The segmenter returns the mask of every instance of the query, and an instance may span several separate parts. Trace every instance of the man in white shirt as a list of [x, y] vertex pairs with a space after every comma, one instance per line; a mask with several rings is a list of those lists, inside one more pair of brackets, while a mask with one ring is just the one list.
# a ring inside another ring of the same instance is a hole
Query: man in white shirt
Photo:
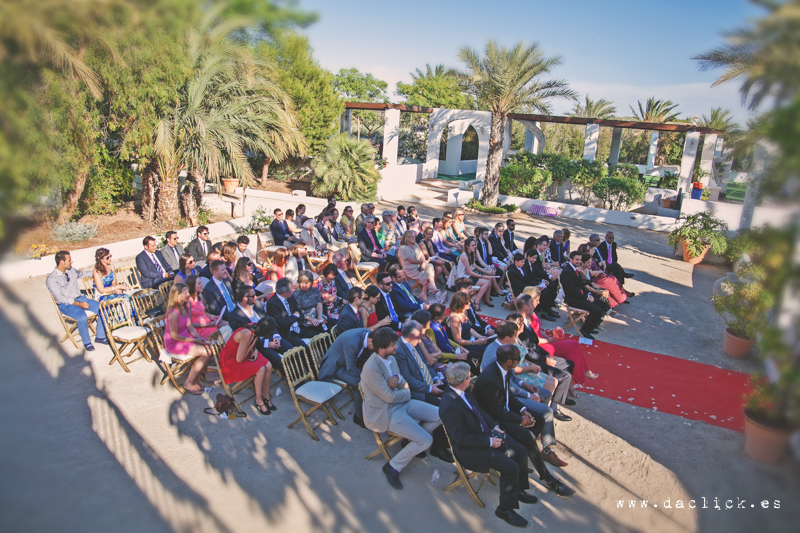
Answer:
[[166, 245], [159, 250], [164, 260], [172, 271], [178, 271], [180, 264], [180, 256], [184, 253], [184, 249], [178, 242], [178, 236], [176, 231], [168, 231], [165, 235], [165, 239]]

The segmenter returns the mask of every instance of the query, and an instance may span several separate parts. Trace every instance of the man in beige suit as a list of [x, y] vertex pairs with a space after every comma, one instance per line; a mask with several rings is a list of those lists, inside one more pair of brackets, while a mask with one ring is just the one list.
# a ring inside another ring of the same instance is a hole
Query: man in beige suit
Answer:
[[364, 395], [363, 418], [365, 425], [371, 430], [381, 432], [389, 431], [408, 439], [409, 444], [383, 466], [383, 470], [391, 486], [397, 489], [403, 489], [398, 475], [416, 455], [428, 449], [433, 441], [431, 434], [441, 423], [437, 407], [418, 400], [412, 400], [408, 383], [402, 378], [393, 354], [396, 350], [397, 336], [390, 328], [385, 327], [373, 332], [373, 353], [364, 365], [361, 376], [361, 387]]

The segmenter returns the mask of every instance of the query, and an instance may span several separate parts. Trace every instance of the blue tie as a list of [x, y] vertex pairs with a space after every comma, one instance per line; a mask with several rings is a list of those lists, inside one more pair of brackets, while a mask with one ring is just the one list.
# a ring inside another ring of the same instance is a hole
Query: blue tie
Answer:
[[394, 309], [390, 298], [388, 294], [384, 294], [385, 297], [390, 316], [394, 322], [399, 322], [398, 316], [397, 315]]
[[235, 307], [234, 303], [223, 282], [222, 284], [221, 282], [220, 287], [223, 296], [225, 300], [228, 311], [232, 311]]
[[162, 268], [156, 259], [154, 255], [151, 255], [151, 258], [159, 273], [163, 273], [164, 272]]

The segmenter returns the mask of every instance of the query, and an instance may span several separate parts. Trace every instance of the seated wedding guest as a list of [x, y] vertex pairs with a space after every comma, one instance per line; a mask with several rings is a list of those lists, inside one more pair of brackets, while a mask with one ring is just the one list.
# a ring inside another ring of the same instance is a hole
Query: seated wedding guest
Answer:
[[470, 278], [473, 284], [478, 286], [478, 291], [473, 300], [476, 311], [480, 311], [480, 302], [482, 299], [487, 306], [492, 307], [490, 291], [494, 277], [494, 269], [482, 269], [478, 266], [477, 257], [477, 238], [471, 237], [465, 241], [464, 253], [462, 253], [457, 262], [455, 268], [455, 278]]
[[506, 248], [503, 238], [503, 234], [505, 230], [505, 227], [503, 223], [497, 223], [488, 238], [490, 246], [491, 246], [492, 254], [499, 262], [510, 263], [512, 260], [512, 252]]
[[490, 275], [493, 289], [496, 295], [506, 295], [509, 291], [500, 287], [504, 282], [507, 264], [503, 263], [497, 264], [493, 262], [493, 252], [489, 240], [489, 228], [479, 227], [475, 230], [478, 245], [476, 262], [479, 270]]
[[565, 253], [567, 258], [570, 252], [570, 242], [571, 232], [569, 229], [565, 228], [561, 231], [563, 231], [563, 240], [565, 249]]
[[457, 258], [460, 253], [458, 249], [448, 245], [444, 235], [442, 219], [434, 218], [432, 222], [433, 232], [431, 240], [436, 247], [439, 256], [449, 261], [454, 264], [457, 260]]
[[415, 456], [431, 447], [433, 440], [431, 433], [441, 424], [437, 407], [411, 398], [411, 392], [406, 381], [402, 377], [393, 354], [396, 350], [397, 338], [396, 333], [387, 328], [382, 328], [373, 333], [373, 354], [368, 358], [363, 367], [360, 382], [364, 397], [364, 423], [370, 430], [378, 432], [390, 432], [408, 440], [408, 444], [397, 453], [382, 469], [390, 485], [396, 489], [403, 489], [399, 475]]
[[316, 280], [317, 276], [308, 258], [307, 246], [301, 242], [295, 244], [287, 252], [284, 269], [284, 276], [295, 283], [300, 272], [304, 270], [312, 272], [313, 276]]
[[178, 243], [178, 236], [176, 231], [168, 231], [165, 235], [165, 244], [159, 251], [166, 265], [170, 270], [175, 271], [178, 269], [180, 257], [184, 252], [183, 246]]
[[522, 253], [517, 252], [513, 257], [513, 263], [509, 268], [507, 273], [512, 293], [515, 297], [520, 295], [529, 282], [526, 275], [525, 266], [526, 262], [525, 257]]
[[[548, 406], [549, 396], [545, 391], [530, 383], [526, 378], [532, 375], [538, 375], [541, 369], [538, 365], [524, 360], [520, 353], [520, 362], [511, 371], [510, 387], [509, 392], [516, 396], [534, 418], [536, 422], [531, 429], [535, 436], [541, 437], [542, 445], [543, 459], [553, 465], [560, 467], [567, 466], [567, 463], [560, 459], [551, 448], [556, 445], [553, 410]], [[499, 324], [497, 329], [498, 333], [496, 340], [488, 345], [481, 364], [483, 373], [490, 365], [496, 364], [497, 350], [503, 346], [511, 345], [515, 346], [519, 329], [516, 323], [511, 321], [504, 321]]]
[[561, 317], [555, 309], [556, 301], [559, 290], [559, 278], [561, 271], [555, 268], [546, 268], [544, 253], [547, 247], [547, 240], [539, 238], [536, 247], [527, 251], [524, 269], [526, 277], [527, 286], [535, 286], [540, 288], [542, 295], [540, 306], [536, 310], [544, 320], [553, 321]]
[[[521, 379], [530, 385], [540, 389], [540, 401], [544, 401], [548, 398], [551, 400], [557, 385], [557, 380], [553, 377], [543, 371], [539, 365], [540, 370], [537, 374], [527, 373], [520, 376]], [[535, 363], [536, 353], [528, 351], [527, 343], [522, 341], [520, 337], [525, 331], [526, 325], [523, 317], [520, 313], [512, 312], [506, 318], [506, 320], [516, 323], [518, 328], [515, 344], [520, 350], [522, 360], [519, 366], [523, 366], [529, 363]], [[542, 389], [547, 392], [541, 393]]]
[[[595, 277], [603, 273], [600, 271], [593, 271], [590, 269], [591, 265], [591, 255], [588, 253], [581, 253], [581, 265], [577, 268], [581, 276], [581, 282], [584, 288], [592, 294], [595, 300], [595, 304], [599, 306], [603, 311], [604, 315], [615, 316], [617, 313], [611, 310], [617, 305], [616, 299], [612, 302], [610, 290], [599, 286], [595, 282]], [[616, 278], [611, 277], [617, 282]]]
[[[588, 245], [589, 249], [585, 253], [590, 253], [592, 256], [592, 261], [596, 264], [591, 270], [602, 270], [604, 273], [617, 279], [619, 283], [619, 287], [627, 297], [634, 297], [635, 293], [624, 289], [624, 280], [628, 277], [633, 277], [633, 275], [627, 276], [621, 266], [617, 263], [611, 263], [616, 266], [608, 265], [608, 251], [605, 258], [599, 248], [603, 243], [599, 234], [591, 234]], [[611, 258], [612, 262], [616, 256], [616, 243], [612, 243], [612, 251]], [[613, 239], [613, 232], [610, 237]], [[631, 302], [626, 300], [628, 304]]]
[[207, 340], [218, 329], [227, 325], [225, 320], [218, 320], [218, 316], [214, 316], [206, 311], [205, 303], [203, 299], [202, 292], [205, 285], [204, 279], [198, 276], [190, 275], [186, 280], [186, 285], [189, 290], [189, 294], [188, 307], [191, 318], [191, 323], [199, 335]]
[[370, 285], [364, 290], [358, 311], [362, 320], [363, 326], [371, 330], [377, 329], [381, 327], [390, 327], [392, 324], [391, 316], [386, 316], [379, 320], [376, 309], [378, 303], [382, 297], [382, 291], [375, 285]]
[[[506, 222], [506, 229], [503, 233], [503, 242], [506, 249], [513, 253], [518, 249], [515, 239], [515, 221], [509, 217]], [[525, 249], [521, 250], [524, 252]]]
[[338, 273], [336, 265], [332, 264], [328, 264], [323, 268], [321, 276], [318, 276], [314, 282], [314, 286], [319, 290], [323, 305], [323, 313], [330, 319], [332, 324], [338, 321], [340, 313], [344, 305], [344, 299], [339, 296], [336, 284], [336, 277]]
[[396, 235], [401, 235], [405, 233], [409, 229], [407, 222], [401, 211], [405, 214], [405, 210], [403, 206], [398, 206], [397, 211], [393, 212], [392, 221], [395, 231]]
[[281, 247], [276, 250], [272, 259], [272, 263], [267, 271], [267, 278], [276, 282], [285, 277], [285, 269], [287, 262], [287, 257], [288, 253], [286, 248]]
[[210, 264], [213, 262], [221, 259], [221, 256], [218, 251], [212, 250], [206, 258], [205, 263], [199, 273], [200, 276], [210, 280], [214, 276], [212, 276], [210, 268]]
[[415, 297], [406, 279], [405, 270], [398, 263], [391, 266], [388, 270], [392, 280], [392, 290], [390, 294], [395, 309], [402, 322], [415, 311], [421, 309], [427, 308], [428, 304]]
[[[231, 327], [234, 331], [249, 324], [255, 324], [267, 316], [263, 309], [255, 304], [255, 294], [254, 289], [242, 286], [236, 291], [235, 296], [237, 305], [233, 312], [228, 313], [227, 317]], [[276, 332], [270, 336], [263, 338], [263, 342], [259, 342], [256, 347], [260, 354], [269, 360], [274, 369], [282, 369], [281, 356], [288, 350], [293, 348], [292, 344]]]
[[340, 243], [350, 242], [352, 239], [348, 236], [346, 231], [340, 222], [338, 209], [334, 208], [331, 212], [332, 216], [331, 221], [331, 235], [334, 240]]
[[[396, 216], [395, 212], [386, 210], [382, 213], [381, 222], [382, 231], [384, 236], [384, 243], [389, 250], [397, 246], [397, 242], [402, 234], [398, 234], [394, 222]], [[376, 232], [377, 230], [377, 224], [376, 226]]]
[[598, 332], [597, 328], [601, 321], [604, 313], [603, 309], [594, 303], [594, 298], [582, 285], [582, 274], [577, 270], [582, 264], [581, 254], [576, 251], [570, 254], [570, 261], [564, 266], [560, 278], [564, 293], [564, 302], [571, 307], [588, 311], [589, 313], [580, 331], [581, 336], [591, 339], [595, 338], [591, 335]]
[[275, 323], [270, 317], [261, 318], [257, 323], [244, 325], [235, 331], [220, 352], [220, 361], [221, 371], [227, 382], [243, 381], [255, 376], [254, 385], [255, 396], [254, 405], [261, 415], [269, 415], [276, 408], [271, 400], [270, 385], [273, 368], [270, 362], [257, 351], [257, 345], [264, 338], [271, 338], [275, 331]]
[[[414, 241], [414, 237], [412, 231], [408, 231], [402, 235], [397, 252], [398, 261], [404, 272], [404, 277], [408, 277], [418, 283], [421, 287], [419, 299], [423, 302], [427, 302], [430, 295], [438, 294], [441, 291], [436, 287], [435, 276], [435, 268], [425, 257], [423, 252], [419, 245]], [[406, 287], [410, 289], [406, 282]]]
[[375, 234], [377, 238], [377, 242], [381, 250], [387, 253], [389, 253], [391, 249], [391, 243], [387, 242], [387, 234], [384, 230], [384, 226], [380, 218], [375, 218], [374, 224], [374, 228]]
[[323, 301], [319, 289], [313, 286], [313, 277], [311, 272], [307, 271], [302, 271], [298, 277], [298, 284], [292, 295], [299, 307], [302, 314], [305, 315], [307, 322], [312, 326], [321, 328], [322, 331], [326, 331], [336, 323], [336, 322], [325, 315]]
[[143, 239], [143, 251], [136, 256], [136, 265], [140, 274], [140, 283], [143, 288], [156, 288], [163, 283], [168, 281], [174, 278], [174, 274], [160, 253], [156, 249], [156, 242], [153, 237], [149, 236]]
[[267, 302], [267, 312], [276, 322], [279, 334], [294, 346], [302, 346], [309, 348], [302, 338], [311, 338], [318, 334], [323, 332], [322, 328], [315, 325], [302, 313], [297, 302], [292, 295], [293, 289], [291, 281], [285, 278], [277, 281], [275, 294]]
[[288, 241], [292, 241], [292, 233], [288, 231], [285, 223], [283, 219], [283, 214], [281, 208], [277, 208], [273, 210], [274, 218], [270, 224], [270, 228], [273, 238], [274, 245], [279, 246], [283, 246]]
[[197, 267], [202, 268], [206, 266], [207, 256], [211, 250], [210, 233], [208, 227], [203, 224], [196, 229], [196, 238], [189, 243], [186, 248], [185, 252], [191, 254], [195, 261]]
[[361, 316], [359, 311], [363, 301], [363, 290], [359, 287], [354, 287], [347, 292], [346, 299], [347, 303], [343, 306], [339, 314], [339, 318], [337, 324], [337, 331], [339, 335], [346, 331], [354, 329], [362, 329], [367, 325]]
[[249, 237], [245, 235], [240, 235], [237, 239], [237, 249], [236, 254], [238, 258], [246, 257], [253, 260], [253, 254], [248, 248], [250, 241]]
[[222, 246], [221, 253], [222, 260], [225, 261], [226, 265], [232, 274], [236, 266], [238, 247], [235, 241], [228, 241]]
[[615, 277], [624, 285], [626, 279], [635, 277], [633, 273], [626, 273], [625, 269], [618, 262], [617, 249], [617, 245], [613, 232], [608, 232], [603, 242], [598, 244], [598, 251], [600, 255], [607, 264], [606, 271]]
[[[70, 253], [66, 251], [58, 251], [55, 255], [56, 268], [46, 278], [46, 286], [52, 295], [60, 312], [64, 315], [74, 319], [77, 323], [78, 331], [85, 349], [90, 352], [95, 349], [91, 341], [88, 319], [87, 310], [99, 315], [99, 303], [85, 296], [78, 287], [78, 280], [93, 275], [89, 272], [79, 271], [73, 267]], [[102, 320], [97, 319], [96, 324], [96, 334], [95, 341], [100, 344], [108, 344]]]
[[355, 236], [358, 237], [361, 233], [364, 227], [365, 218], [369, 216], [370, 207], [370, 203], [365, 203], [360, 206], [360, 214], [356, 217], [355, 222]]
[[544, 486], [560, 496], [573, 496], [575, 492], [549, 472], [542, 458], [532, 431], [535, 420], [518, 398], [508, 393], [512, 370], [520, 361], [519, 351], [515, 345], [505, 345], [498, 348], [496, 362], [481, 373], [474, 385], [473, 392], [479, 406], [498, 422], [499, 427], [511, 437], [526, 448], [528, 455]]
[[306, 216], [306, 206], [303, 204], [299, 204], [295, 210], [295, 218], [298, 225], [301, 226], [310, 218]]
[[295, 212], [291, 209], [287, 209], [284, 215], [284, 227], [286, 231], [286, 240], [296, 243], [302, 242], [301, 234], [302, 232], [301, 227], [295, 218]]
[[192, 275], [197, 275], [196, 263], [193, 257], [187, 253], [183, 253], [180, 257], [174, 280], [175, 283], [185, 283], [187, 278]]
[[388, 327], [397, 332], [400, 330], [400, 323], [402, 319], [399, 313], [395, 310], [391, 295], [393, 288], [393, 282], [389, 273], [383, 272], [377, 275], [377, 287], [380, 291], [380, 296], [375, 306], [375, 312], [379, 321], [389, 316], [391, 323]]
[[[529, 236], [525, 241], [521, 250], [523, 253], [527, 251], [536, 247], [538, 242], [540, 238], [533, 236]], [[548, 256], [549, 254], [549, 238], [545, 236], [540, 237], [546, 239], [547, 239], [548, 245]]]
[[211, 281], [204, 286], [203, 293], [207, 310], [213, 315], [218, 315], [222, 314], [224, 319], [226, 313], [233, 311], [236, 307], [233, 296], [233, 291], [229, 277], [229, 273], [224, 261], [218, 259], [209, 263], [209, 269], [212, 275]]
[[231, 287], [235, 293], [238, 287], [244, 285], [255, 289], [258, 303], [262, 308], [268, 296], [257, 289], [258, 284], [254, 264], [248, 257], [242, 257], [237, 260], [231, 280]]
[[465, 215], [464, 211], [460, 209], [455, 209], [453, 217], [453, 230], [458, 240], [466, 240], [469, 236], [466, 230], [465, 223]]
[[[340, 332], [329, 349], [325, 353], [320, 363], [319, 381], [327, 381], [340, 380], [347, 383], [357, 390], [361, 380], [361, 370], [366, 360], [373, 353], [373, 344], [374, 332], [361, 328], [355, 328]], [[360, 394], [356, 394], [354, 398], [354, 414], [353, 419], [354, 423], [366, 429], [363, 418], [362, 399]]]
[[449, 361], [458, 360], [468, 362], [468, 351], [450, 341], [446, 328], [442, 323], [446, 316], [447, 308], [442, 304], [434, 304], [429, 307], [428, 311], [431, 316], [430, 328], [434, 334], [434, 339], [437, 347], [441, 352], [440, 360]]
[[414, 206], [408, 206], [407, 211], [406, 220], [410, 231], [412, 225], [415, 221], [418, 225], [420, 223], [420, 219], [416, 209]]
[[386, 253], [380, 245], [374, 230], [375, 224], [375, 217], [366, 217], [364, 220], [364, 227], [358, 236], [358, 243], [359, 249], [362, 255], [362, 261], [366, 261], [378, 263], [380, 269], [382, 272], [386, 264]]
[[500, 474], [499, 486], [500, 500], [495, 512], [497, 516], [513, 526], [526, 527], [529, 522], [514, 511], [519, 507], [519, 502], [534, 504], [539, 500], [527, 491], [530, 486], [528, 478], [528, 459], [525, 447], [509, 436], [505, 436], [499, 426], [480, 405], [470, 389], [470, 367], [463, 363], [454, 363], [447, 368], [446, 377], [449, 386], [444, 392], [438, 412], [452, 445], [452, 453], [463, 467], [476, 472], [487, 473], [494, 470]]
[[568, 262], [569, 253], [568, 248], [564, 240], [564, 232], [561, 230], [556, 230], [550, 243], [550, 257], [552, 262], [557, 262], [561, 264]]
[[468, 295], [462, 292], [458, 292], [451, 297], [450, 306], [450, 315], [443, 321], [449, 338], [456, 343], [469, 352], [469, 356], [468, 361], [473, 368], [473, 371], [477, 369], [476, 374], [480, 372], [480, 361], [488, 343], [487, 337], [483, 336], [473, 328], [466, 315], [466, 311], [470, 305], [470, 300]]
[[114, 268], [111, 262], [112, 256], [109, 250], [105, 248], [98, 248], [95, 253], [95, 257], [96, 261], [93, 273], [93, 278], [96, 291], [100, 294], [98, 301], [100, 302], [122, 298], [130, 300], [130, 296], [124, 293], [130, 288], [124, 283], [118, 283], [115, 274]]
[[200, 335], [192, 325], [188, 304], [190, 296], [188, 287], [183, 284], [173, 284], [170, 289], [167, 306], [167, 319], [164, 331], [164, 349], [171, 354], [194, 356], [199, 357], [192, 365], [188, 376], [183, 385], [184, 389], [194, 395], [201, 395], [205, 389], [199, 384], [199, 375], [205, 368], [211, 356], [206, 340]]
[[[466, 316], [472, 327], [475, 330], [482, 335], [488, 337], [494, 335], [494, 329], [479, 315], [475, 311], [471, 305], [466, 309]], [[471, 295], [473, 286], [471, 280], [468, 278], [458, 278], [455, 283], [455, 289], [457, 292], [461, 292], [469, 296]]]
[[443, 372], [447, 364], [439, 361], [443, 355], [442, 351], [438, 347], [430, 335], [431, 331], [431, 315], [429, 311], [424, 309], [420, 309], [411, 315], [411, 320], [418, 322], [421, 326], [422, 335], [418, 347], [418, 349], [425, 360], [436, 372]]
[[458, 237], [453, 227], [453, 220], [451, 216], [442, 216], [442, 234], [447, 245], [452, 248], [456, 248], [461, 254], [464, 250], [464, 241]]
[[350, 206], [346, 206], [343, 211], [340, 223], [344, 232], [346, 238], [352, 238], [356, 236], [355, 229], [355, 219], [353, 215], [353, 208]]
[[434, 230], [426, 221], [426, 226], [421, 233], [422, 239], [417, 243], [421, 250], [425, 259], [433, 265], [434, 269], [434, 279], [438, 280], [442, 278], [445, 283], [450, 272], [450, 266], [452, 263], [449, 258], [440, 257], [438, 249], [433, 242]]
[[353, 284], [347, 272], [348, 268], [348, 262], [344, 252], [338, 251], [332, 257], [331, 263], [335, 265], [338, 272], [335, 280], [338, 294], [342, 297], [347, 294], [348, 290], [352, 288]]

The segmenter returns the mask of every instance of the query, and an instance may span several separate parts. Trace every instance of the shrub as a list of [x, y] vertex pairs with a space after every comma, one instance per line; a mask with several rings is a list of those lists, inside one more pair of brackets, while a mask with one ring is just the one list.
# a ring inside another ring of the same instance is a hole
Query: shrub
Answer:
[[54, 254], [59, 251], [59, 248], [54, 246], [51, 247], [43, 243], [38, 244], [34, 244], [26, 251], [22, 255], [22, 259], [40, 259], [45, 256]]
[[712, 298], [715, 311], [720, 314], [733, 335], [740, 338], [752, 340], [768, 326], [767, 312], [773, 308], [775, 302], [772, 294], [765, 289], [761, 273], [758, 268], [749, 264], [743, 266], [739, 271], [740, 280], [732, 282], [726, 280], [722, 285], [730, 292]]
[[204, 203], [199, 207], [198, 212], [198, 221], [199, 225], [207, 225], [213, 212], [211, 207]]
[[268, 213], [266, 208], [260, 206], [252, 214], [250, 223], [243, 227], [238, 228], [237, 233], [244, 235], [250, 235], [266, 231], [273, 220], [274, 216]]
[[534, 154], [522, 151], [515, 155], [511, 158], [510, 165], [517, 165], [531, 169], [540, 169], [550, 172], [551, 182], [559, 186], [565, 181], [573, 177], [577, 171], [578, 167], [577, 163], [566, 157], [551, 153]]
[[312, 184], [315, 194], [320, 197], [325, 197], [336, 194], [343, 202], [371, 200], [375, 198], [377, 191], [377, 183], [382, 179], [375, 167], [376, 151], [366, 139], [361, 141], [343, 134], [331, 137], [327, 142], [323, 151], [313, 162], [315, 177]]
[[635, 178], [633, 179], [617, 175], [603, 178], [593, 186], [592, 192], [603, 201], [605, 208], [615, 210], [626, 211], [633, 205], [641, 203], [644, 199], [646, 195], [646, 186]]
[[671, 172], [665, 172], [664, 176], [661, 177], [658, 182], [657, 187], [666, 189], [675, 190], [677, 189], [678, 177], [675, 173]]
[[114, 214], [117, 210], [117, 203], [133, 196], [134, 192], [133, 182], [135, 176], [129, 162], [122, 161], [103, 148], [100, 152], [100, 159], [99, 166], [93, 170], [88, 178], [81, 201], [83, 208], [83, 212], [92, 215]]
[[95, 225], [71, 221], [64, 224], [55, 226], [52, 232], [53, 239], [57, 241], [78, 242], [97, 236], [97, 226]]
[[684, 221], [682, 225], [673, 230], [668, 237], [668, 244], [672, 245], [676, 251], [684, 240], [691, 257], [696, 257], [702, 254], [706, 247], [710, 246], [713, 253], [722, 254], [726, 251], [729, 239], [724, 234], [728, 229], [727, 224], [708, 211], [687, 215], [680, 215], [678, 222]]
[[512, 204], [505, 204], [498, 206], [483, 206], [478, 200], [473, 198], [466, 205], [466, 207], [488, 214], [503, 214], [516, 211], [518, 207]]
[[637, 166], [629, 164], [618, 164], [618, 165], [609, 167], [608, 172], [609, 175], [618, 175], [622, 177], [634, 179], [638, 179], [639, 175], [639, 170]]
[[499, 193], [503, 195], [515, 196], [534, 199], [538, 199], [542, 198], [544, 192], [552, 181], [552, 175], [550, 171], [538, 168], [529, 168], [517, 163], [506, 166], [500, 170]]
[[582, 205], [588, 205], [592, 195], [594, 186], [602, 179], [606, 176], [606, 168], [603, 162], [597, 161], [580, 160], [574, 163], [578, 169], [572, 178], [573, 187], [577, 187], [577, 190], [581, 197]]

